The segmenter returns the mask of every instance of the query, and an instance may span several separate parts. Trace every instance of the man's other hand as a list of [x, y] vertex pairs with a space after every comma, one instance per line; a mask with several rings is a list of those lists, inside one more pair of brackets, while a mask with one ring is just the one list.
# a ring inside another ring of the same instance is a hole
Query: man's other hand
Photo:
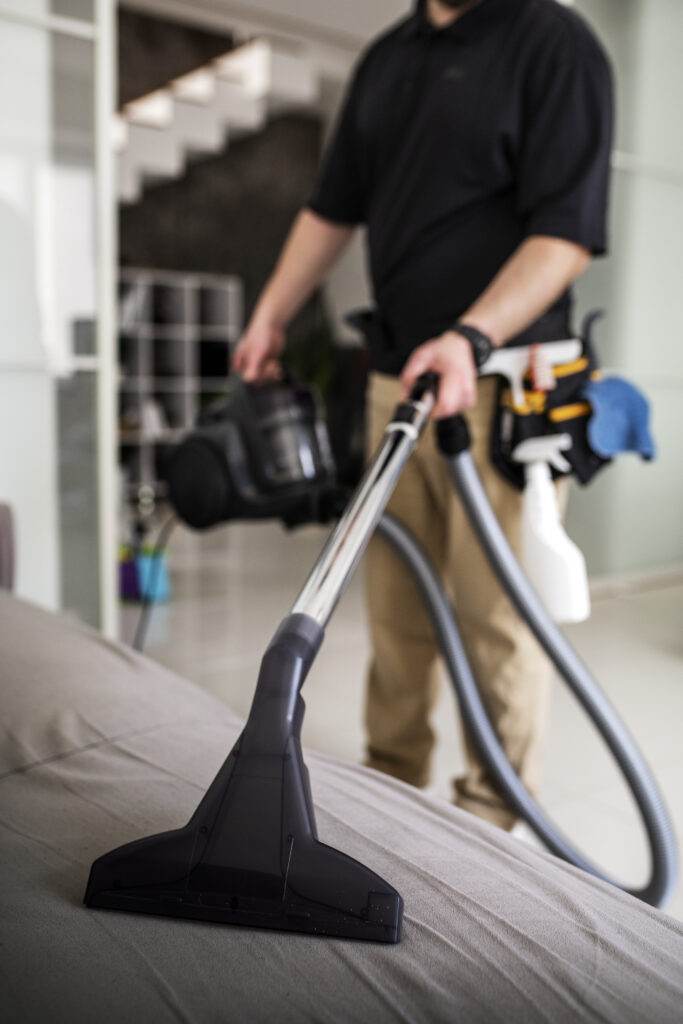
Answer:
[[285, 343], [285, 332], [283, 328], [270, 324], [251, 323], [240, 340], [233, 355], [232, 369], [241, 375], [246, 382], [259, 382], [281, 378], [281, 369], [279, 359]]
[[437, 419], [445, 418], [471, 408], [476, 404], [477, 392], [477, 372], [470, 343], [454, 331], [450, 331], [421, 345], [413, 353], [405, 365], [401, 378], [406, 397], [410, 392], [418, 379], [423, 373], [432, 372], [439, 374], [440, 380], [437, 400], [431, 417]]

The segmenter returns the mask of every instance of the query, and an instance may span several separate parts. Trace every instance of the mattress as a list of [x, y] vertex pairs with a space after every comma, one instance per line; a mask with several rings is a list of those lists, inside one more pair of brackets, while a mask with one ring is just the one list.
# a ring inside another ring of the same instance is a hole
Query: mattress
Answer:
[[382, 775], [313, 752], [307, 755], [321, 839], [369, 865], [403, 893], [405, 904], [403, 941], [395, 947], [85, 909], [82, 899], [90, 865], [102, 853], [138, 837], [184, 824], [239, 734], [241, 722], [218, 700], [123, 646], [108, 642], [91, 630], [6, 596], [0, 596], [0, 968], [4, 1022], [279, 1022], [487, 1022], [679, 1022], [683, 1005], [683, 927], [671, 918], [448, 805]]

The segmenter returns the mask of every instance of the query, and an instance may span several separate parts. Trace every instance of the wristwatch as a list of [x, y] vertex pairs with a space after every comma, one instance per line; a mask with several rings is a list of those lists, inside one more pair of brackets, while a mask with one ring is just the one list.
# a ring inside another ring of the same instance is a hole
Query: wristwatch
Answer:
[[493, 344], [490, 338], [484, 333], [472, 325], [456, 322], [451, 329], [463, 337], [470, 343], [476, 367], [479, 368], [488, 360], [493, 350]]

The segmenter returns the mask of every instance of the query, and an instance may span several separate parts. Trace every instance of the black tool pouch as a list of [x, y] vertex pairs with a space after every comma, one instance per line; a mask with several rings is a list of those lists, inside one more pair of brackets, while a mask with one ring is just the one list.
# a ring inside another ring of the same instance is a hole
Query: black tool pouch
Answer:
[[[586, 485], [608, 461], [597, 455], [588, 445], [587, 426], [592, 409], [582, 397], [582, 389], [598, 370], [592, 339], [592, 327], [602, 313], [592, 313], [587, 316], [581, 331], [582, 351], [580, 356], [571, 363], [557, 365], [553, 368], [556, 384], [554, 389], [547, 392], [534, 390], [530, 373], [524, 379], [524, 401], [522, 405], [515, 405], [509, 383], [505, 378], [500, 377], [491, 440], [491, 461], [500, 473], [520, 491], [525, 488], [525, 466], [513, 459], [512, 455], [518, 445], [528, 439], [551, 434], [570, 434], [573, 447], [563, 454], [572, 467], [572, 473], [581, 484]], [[566, 475], [552, 469], [554, 478]]]

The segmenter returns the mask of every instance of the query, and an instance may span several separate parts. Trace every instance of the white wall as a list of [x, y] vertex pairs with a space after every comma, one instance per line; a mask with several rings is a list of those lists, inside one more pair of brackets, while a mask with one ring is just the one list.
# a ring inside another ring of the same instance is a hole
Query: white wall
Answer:
[[339, 2], [339, 0], [297, 0], [296, 5], [289, 0], [250, 0], [249, 8], [291, 16], [335, 30], [367, 37], [379, 31], [393, 20], [400, 17], [413, 6], [412, 0], [374, 0], [370, 3], [360, 2]]
[[250, 0], [248, 5], [250, 9], [292, 17], [336, 31], [345, 32], [351, 35], [368, 38], [402, 16], [413, 7], [411, 0], [373, 0], [369, 2], [339, 2], [339, 0], [297, 0], [296, 5], [289, 0]]
[[683, 95], [683, 70], [678, 47], [683, 35], [683, 5], [677, 0], [582, 0], [576, 5], [595, 25], [612, 56], [617, 71], [619, 111], [617, 139], [618, 158], [611, 215], [611, 258], [596, 264], [578, 290], [581, 307], [606, 306], [608, 317], [598, 334], [603, 362], [641, 385], [652, 402], [655, 433], [659, 449], [658, 462], [648, 465], [631, 456], [623, 457], [570, 503], [569, 529], [586, 552], [591, 570], [596, 573], [631, 571], [683, 563], [683, 475], [679, 440], [683, 431], [683, 290], [680, 283], [683, 264], [683, 133], [680, 128], [680, 106]]

